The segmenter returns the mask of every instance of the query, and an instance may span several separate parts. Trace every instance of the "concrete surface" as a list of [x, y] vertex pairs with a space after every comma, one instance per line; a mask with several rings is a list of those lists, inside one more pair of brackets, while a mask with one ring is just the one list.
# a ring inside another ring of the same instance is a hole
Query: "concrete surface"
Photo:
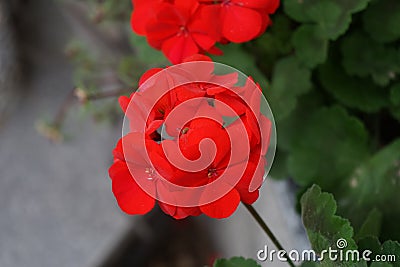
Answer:
[[25, 9], [33, 14], [25, 19], [32, 25], [29, 32], [31, 42], [23, 44], [31, 57], [25, 59], [29, 64], [30, 74], [18, 106], [0, 130], [0, 267], [94, 266], [106, 256], [128, 226], [128, 217], [123, 215], [116, 206], [114, 198], [111, 192], [107, 169], [111, 161], [111, 150], [120, 134], [119, 128], [113, 128], [107, 125], [96, 125], [89, 119], [79, 119], [76, 111], [71, 113], [65, 127], [72, 138], [63, 144], [52, 144], [36, 132], [34, 125], [37, 120], [43, 117], [51, 117], [72, 87], [72, 70], [63, 54], [64, 46], [72, 34], [54, 4], [46, 4], [42, 1], [30, 1]]

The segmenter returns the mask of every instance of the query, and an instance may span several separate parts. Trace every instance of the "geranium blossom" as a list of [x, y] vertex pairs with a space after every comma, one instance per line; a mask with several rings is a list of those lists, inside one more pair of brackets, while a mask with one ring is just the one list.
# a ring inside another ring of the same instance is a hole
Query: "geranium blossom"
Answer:
[[[237, 74], [217, 75], [213, 73], [213, 63], [207, 58], [197, 56], [188, 60], [203, 59], [208, 61], [190, 62], [183, 66], [149, 70], [142, 76], [139, 89], [129, 97], [120, 97], [120, 103], [129, 124], [129, 132], [121, 138], [113, 152], [114, 162], [109, 171], [112, 182], [113, 192], [122, 210], [129, 214], [144, 214], [150, 211], [157, 201], [162, 210], [167, 214], [177, 219], [204, 214], [214, 218], [224, 218], [230, 216], [236, 209], [241, 201], [251, 205], [258, 197], [258, 191], [262, 183], [265, 170], [265, 155], [271, 129], [271, 121], [260, 112], [261, 90], [249, 78], [244, 86], [236, 86], [238, 79]], [[178, 83], [191, 78], [195, 78], [193, 82]], [[201, 189], [197, 191], [184, 191], [188, 188]]]
[[174, 0], [133, 0], [132, 2], [134, 7], [131, 18], [131, 22], [132, 28], [137, 34], [146, 36], [148, 41], [151, 46], [162, 51], [169, 60], [174, 64], [181, 63], [183, 59], [194, 54], [203, 53], [219, 54], [223, 53], [214, 45], [219, 42], [224, 44], [230, 42], [240, 43], [249, 41], [261, 35], [271, 23], [269, 15], [274, 13], [279, 5], [279, 0]]

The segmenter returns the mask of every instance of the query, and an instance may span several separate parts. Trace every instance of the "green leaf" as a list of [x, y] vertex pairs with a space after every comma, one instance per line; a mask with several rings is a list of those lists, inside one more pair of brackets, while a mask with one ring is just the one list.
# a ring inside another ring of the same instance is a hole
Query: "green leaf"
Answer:
[[348, 74], [363, 77], [371, 76], [377, 85], [384, 86], [388, 85], [390, 81], [396, 78], [396, 74], [400, 73], [400, 57], [396, 48], [381, 44], [376, 42], [366, 35], [360, 32], [356, 32], [346, 36], [342, 42], [341, 49], [343, 56], [343, 64], [344, 68]]
[[306, 23], [313, 23], [317, 25], [320, 36], [326, 39], [336, 40], [341, 35], [346, 32], [351, 22], [351, 17], [352, 13], [358, 12], [366, 7], [369, 1], [370, 0], [354, 0], [350, 1], [346, 0], [338, 0], [334, 1], [326, 0], [285, 0], [283, 3], [285, 12], [296, 21]]
[[387, 43], [395, 41], [400, 38], [400, 2], [397, 0], [382, 0], [371, 3], [370, 7], [364, 12], [363, 17], [364, 26], [365, 30], [369, 33], [372, 38], [379, 42]]
[[315, 262], [306, 261], [302, 263], [301, 266], [302, 267], [316, 267], [321, 265], [316, 262]]
[[397, 83], [393, 85], [390, 90], [390, 99], [392, 106], [391, 104], [390, 110], [393, 116], [399, 121], [400, 121], [400, 83]]
[[287, 164], [290, 153], [291, 150], [298, 138], [298, 133], [304, 131], [305, 126], [304, 122], [309, 116], [309, 114], [314, 112], [320, 108], [323, 102], [323, 98], [320, 93], [320, 91], [312, 90], [298, 98], [298, 104], [294, 111], [288, 116], [283, 119], [276, 121], [277, 133], [279, 137], [278, 140], [278, 148], [274, 159], [274, 163], [271, 169], [270, 176], [277, 179], [284, 178], [288, 178], [289, 176]]
[[219, 259], [215, 261], [214, 266], [215, 267], [261, 267], [261, 266], [257, 264], [257, 262], [251, 259], [245, 259], [242, 257], [233, 257], [235, 258], [227, 259]]
[[381, 228], [383, 232], [382, 237], [400, 239], [400, 234], [398, 231], [398, 221], [400, 218], [400, 206], [392, 203], [400, 203], [400, 174], [400, 139], [397, 140], [388, 145], [371, 157], [358, 167], [352, 173], [342, 186], [337, 197], [341, 200], [340, 212], [352, 221], [353, 225], [357, 227], [362, 225], [361, 219], [366, 217], [370, 210], [376, 207], [383, 215], [382, 227]]
[[282, 119], [290, 114], [295, 109], [297, 102], [297, 98], [311, 89], [312, 86], [311, 81], [311, 71], [301, 65], [295, 56], [289, 56], [278, 61], [275, 66], [273, 73], [271, 90], [265, 93], [268, 100], [274, 113], [276, 120]]
[[349, 221], [336, 215], [336, 208], [337, 210], [336, 202], [332, 194], [322, 192], [320, 187], [318, 185], [314, 185], [304, 193], [301, 199], [301, 216], [313, 249], [318, 253], [329, 247], [336, 248], [336, 241], [342, 238], [348, 240], [348, 248], [356, 249], [356, 244], [353, 239], [353, 229], [351, 226]]
[[390, 266], [396, 267], [400, 267], [400, 243], [396, 241], [392, 241], [390, 240], [383, 243], [380, 253], [380, 255], [394, 255], [395, 257], [395, 262], [391, 262], [391, 264]]
[[279, 58], [292, 52], [293, 48], [291, 40], [292, 32], [293, 32], [292, 25], [293, 22], [286, 16], [283, 14], [275, 14], [273, 24], [263, 35], [251, 42], [247, 43], [248, 47], [247, 50], [257, 56], [257, 63], [265, 74], [271, 75], [273, 67], [275, 63]]
[[357, 233], [354, 240], [358, 240], [369, 236], [379, 236], [380, 234], [382, 218], [382, 212], [375, 208], [369, 212], [369, 213], [366, 219]]
[[[346, 240], [347, 244], [343, 249], [343, 253], [348, 250], [357, 249], [357, 245], [353, 239], [353, 229], [351, 226], [349, 221], [336, 215], [336, 210], [337, 206], [334, 198], [332, 194], [321, 192], [321, 188], [314, 184], [301, 198], [301, 211], [302, 220], [312, 247], [315, 252], [319, 253], [330, 248], [335, 249], [339, 249], [336, 242], [340, 239]], [[355, 266], [355, 263], [349, 262], [332, 262], [328, 257], [324, 257], [321, 263], [321, 266]], [[365, 266], [365, 263], [359, 263], [357, 266]]]
[[[400, 242], [388, 240], [381, 245], [379, 241], [376, 237], [370, 237], [363, 239], [359, 242], [359, 248], [361, 252], [367, 250], [372, 251], [372, 254], [368, 257], [372, 260], [371, 267], [400, 267]], [[375, 261], [378, 259], [382, 260], [382, 262]], [[384, 263], [382, 256], [386, 258]]]
[[312, 20], [309, 16], [307, 12], [307, 8], [320, 1], [321, 0], [312, 0], [308, 1], [298, 0], [283, 0], [282, 3], [286, 14], [293, 19], [299, 22], [312, 22]]
[[306, 25], [301, 26], [294, 32], [292, 41], [296, 51], [296, 55], [300, 62], [304, 64], [309, 68], [313, 68], [317, 65], [325, 61], [327, 56], [328, 42], [326, 39], [321, 38], [318, 34], [318, 27], [314, 25]]
[[[347, 182], [347, 188], [345, 195], [349, 197], [346, 202], [351, 200], [350, 206], [356, 210], [361, 207], [366, 207], [369, 209], [379, 205], [386, 205], [391, 202], [389, 200], [397, 195], [396, 199], [400, 201], [400, 195], [396, 194], [400, 188], [400, 178], [398, 174], [400, 170], [400, 139], [398, 139], [381, 150], [364, 163], [357, 168], [349, 178]], [[395, 207], [391, 207], [393, 211]]]
[[392, 106], [391, 108], [390, 106], [390, 111], [393, 117], [396, 119], [400, 122], [400, 106]]
[[[379, 252], [381, 248], [381, 244], [377, 236], [367, 236], [357, 241], [357, 243], [359, 251], [363, 251], [368, 250], [372, 251], [375, 255]], [[371, 255], [371, 259], [373, 256], [374, 255]]]
[[397, 83], [391, 87], [390, 92], [390, 97], [391, 103], [395, 105], [399, 105], [400, 107], [400, 83]]
[[386, 106], [388, 103], [388, 97], [384, 90], [376, 85], [368, 79], [364, 79], [347, 75], [341, 67], [336, 54], [332, 53], [327, 62], [322, 65], [318, 68], [318, 77], [324, 89], [334, 96], [340, 102], [349, 107], [358, 109], [365, 112], [375, 112]]
[[350, 1], [346, 0], [335, 0], [336, 3], [341, 6], [342, 9], [347, 11], [349, 13], [356, 13], [361, 11], [367, 8], [368, 5], [371, 0], [354, 0]]
[[296, 182], [303, 186], [314, 182], [318, 184], [325, 190], [333, 190], [337, 188], [337, 184], [351, 174], [355, 168], [368, 157], [369, 151], [367, 142], [368, 138], [368, 134], [361, 121], [356, 118], [349, 115], [340, 105], [328, 108], [322, 108], [309, 116], [308, 120], [304, 121], [304, 131], [298, 131], [297, 138], [289, 156], [288, 166], [290, 174]]
[[347, 15], [344, 15], [344, 12], [338, 4], [333, 1], [319, 1], [308, 8], [307, 12], [312, 19], [317, 24], [318, 28], [319, 35], [324, 38], [329, 39], [335, 40], [337, 37], [345, 32], [350, 24], [351, 20], [351, 17]]
[[324, 98], [320, 90], [311, 90], [311, 91], [299, 97], [297, 106], [291, 114], [282, 120], [276, 121], [277, 133], [279, 137], [278, 142], [279, 149], [286, 151], [289, 153], [298, 140], [299, 133], [303, 132], [306, 129], [307, 125], [305, 122], [309, 119], [310, 115], [314, 113], [320, 109], [324, 104]]
[[385, 262], [374, 262], [369, 266], [372, 267], [392, 267], [393, 265], [389, 263]]

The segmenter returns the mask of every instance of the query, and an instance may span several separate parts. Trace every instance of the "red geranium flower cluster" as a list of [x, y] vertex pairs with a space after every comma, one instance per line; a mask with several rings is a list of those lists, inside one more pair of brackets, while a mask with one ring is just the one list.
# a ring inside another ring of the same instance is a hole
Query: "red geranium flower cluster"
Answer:
[[184, 58], [199, 53], [221, 54], [222, 52], [214, 46], [218, 42], [225, 44], [229, 42], [241, 43], [249, 41], [261, 35], [271, 23], [269, 15], [275, 12], [279, 5], [279, 0], [132, 0], [134, 8], [131, 19], [131, 24], [133, 29], [137, 34], [146, 36], [149, 43], [152, 47], [162, 51], [169, 60], [174, 64], [181, 63]]
[[[238, 79], [238, 73], [219, 75], [214, 74], [213, 64], [208, 57], [198, 55], [192, 58], [192, 62], [163, 69], [152, 69], [145, 73], [140, 81], [138, 90], [129, 97], [121, 96], [119, 101], [130, 127], [129, 132], [121, 138], [113, 152], [114, 162], [109, 171], [112, 182], [112, 190], [121, 209], [129, 214], [144, 214], [152, 210], [157, 200], [159, 205], [164, 212], [177, 219], [204, 214], [214, 218], [224, 218], [230, 216], [236, 209], [240, 201], [251, 205], [258, 197], [265, 170], [265, 156], [269, 143], [271, 128], [271, 121], [260, 112], [261, 91], [249, 77], [244, 86], [236, 86]], [[200, 189], [197, 191], [184, 191], [189, 188]]]

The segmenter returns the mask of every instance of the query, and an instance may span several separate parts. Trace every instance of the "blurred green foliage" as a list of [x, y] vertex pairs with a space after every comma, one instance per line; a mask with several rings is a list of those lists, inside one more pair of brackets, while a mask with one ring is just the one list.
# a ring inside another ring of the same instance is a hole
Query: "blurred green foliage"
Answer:
[[[302, 215], [303, 222], [313, 249], [320, 256], [321, 252], [330, 248], [337, 251], [341, 250], [344, 256], [346, 251], [359, 249], [360, 253], [360, 261], [351, 261], [352, 259], [345, 261], [334, 261], [326, 255], [321, 262], [304, 262], [301, 267], [324, 266], [329, 266], [336, 267], [340, 266], [359, 267], [364, 267], [369, 266], [376, 267], [380, 266], [391, 267], [396, 267], [400, 266], [399, 257], [400, 259], [400, 243], [396, 241], [386, 241], [382, 244], [375, 235], [379, 229], [380, 224], [376, 222], [381, 219], [381, 213], [376, 209], [371, 210], [366, 220], [359, 231], [355, 234], [354, 229], [349, 220], [337, 215], [337, 203], [332, 194], [321, 191], [320, 186], [314, 185], [305, 192], [301, 199]], [[374, 262], [376, 255], [383, 256], [394, 256], [396, 260], [391, 259], [391, 261], [383, 262]], [[367, 256], [372, 260], [367, 263], [362, 257], [362, 251], [369, 250], [373, 254]]]
[[[344, 254], [348, 250], [352, 250], [357, 249], [357, 245], [353, 238], [353, 229], [349, 221], [337, 215], [336, 214], [337, 205], [332, 194], [321, 192], [321, 187], [314, 185], [305, 193], [301, 199], [302, 213], [303, 222], [313, 249], [320, 256], [321, 252], [329, 248], [334, 249], [343, 249]], [[365, 262], [337, 261], [333, 261], [326, 255], [320, 263], [320, 266], [367, 266]], [[338, 247], [338, 240], [345, 240], [345, 245]]]
[[[273, 17], [274, 25], [265, 35], [246, 46], [257, 60], [257, 64], [272, 84], [264, 92], [269, 101], [276, 119], [278, 139], [278, 149], [271, 175], [276, 178], [290, 178], [298, 185], [299, 197], [310, 185], [315, 184], [332, 195], [318, 195], [315, 187], [303, 196], [303, 217], [312, 245], [327, 248], [329, 243], [323, 229], [311, 229], [313, 224], [329, 228], [335, 225], [341, 229], [330, 228], [331, 233], [343, 233], [343, 238], [353, 238], [353, 233], [349, 234], [348, 224], [358, 239], [368, 236], [383, 242], [387, 240], [400, 240], [400, 153], [400, 17], [400, 2], [395, 0], [283, 0], [281, 9]], [[336, 198], [338, 215], [349, 221], [345, 223], [330, 215], [337, 208], [332, 197]], [[305, 201], [309, 210], [313, 210], [312, 216], [304, 213]], [[323, 266], [332, 266], [324, 262]]]

